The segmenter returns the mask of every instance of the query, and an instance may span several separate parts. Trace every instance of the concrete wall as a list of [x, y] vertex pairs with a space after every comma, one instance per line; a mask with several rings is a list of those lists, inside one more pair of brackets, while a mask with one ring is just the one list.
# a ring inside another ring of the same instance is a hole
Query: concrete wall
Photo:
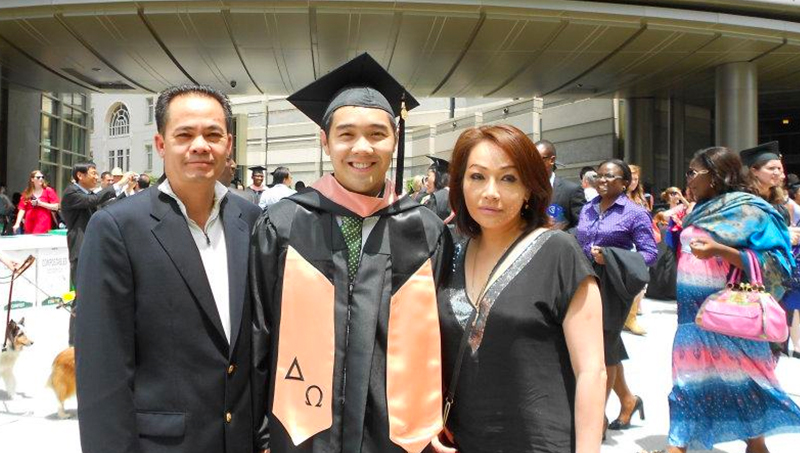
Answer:
[[542, 138], [550, 141], [555, 145], [557, 152], [557, 159], [563, 166], [556, 171], [560, 177], [576, 180], [582, 166], [595, 166], [603, 160], [616, 156], [617, 140], [616, 130], [618, 117], [614, 99], [593, 99], [562, 104], [551, 107], [545, 107], [542, 113]]

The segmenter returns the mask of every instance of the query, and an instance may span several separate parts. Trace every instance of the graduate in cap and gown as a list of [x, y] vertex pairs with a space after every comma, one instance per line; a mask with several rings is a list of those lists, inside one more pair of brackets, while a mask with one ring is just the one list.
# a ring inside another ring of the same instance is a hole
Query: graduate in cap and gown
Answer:
[[454, 214], [450, 206], [449, 197], [449, 161], [437, 157], [427, 156], [433, 162], [428, 169], [425, 184], [426, 190], [428, 194], [421, 200], [421, 204], [427, 207], [437, 214], [441, 220], [447, 224], [453, 219]]
[[249, 167], [252, 173], [251, 176], [253, 183], [245, 189], [245, 192], [248, 200], [258, 205], [262, 194], [269, 188], [264, 182], [264, 173], [266, 169], [265, 166], [257, 166]]
[[774, 207], [783, 217], [787, 226], [791, 224], [789, 211], [784, 205], [786, 200], [782, 188], [785, 177], [778, 141], [773, 141], [740, 151], [740, 155], [746, 175], [745, 180], [751, 193], [762, 197]]
[[[288, 100], [321, 127], [321, 143], [335, 170], [304, 191], [280, 200], [261, 216], [254, 229], [250, 253], [250, 280], [253, 290], [256, 450], [271, 449], [271, 453], [306, 452], [419, 453], [442, 428], [442, 389], [441, 344], [435, 292], [452, 254], [452, 242], [446, 228], [436, 215], [408, 197], [398, 197], [399, 188], [385, 177], [397, 147], [400, 167], [405, 114], [419, 103], [369, 55], [364, 53], [290, 96]], [[402, 183], [401, 167], [394, 176]]]

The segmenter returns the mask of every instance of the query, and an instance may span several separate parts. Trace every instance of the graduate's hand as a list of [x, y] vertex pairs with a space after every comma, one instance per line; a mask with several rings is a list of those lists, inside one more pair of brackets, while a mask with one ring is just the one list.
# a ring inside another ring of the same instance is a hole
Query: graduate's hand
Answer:
[[440, 437], [445, 435], [443, 433], [438, 436], [433, 438], [431, 442], [431, 446], [435, 453], [458, 453], [458, 449], [448, 446], [444, 445]]
[[606, 263], [602, 252], [602, 248], [596, 246], [592, 246], [591, 251], [591, 253], [593, 257], [595, 262], [600, 265], [605, 265]]

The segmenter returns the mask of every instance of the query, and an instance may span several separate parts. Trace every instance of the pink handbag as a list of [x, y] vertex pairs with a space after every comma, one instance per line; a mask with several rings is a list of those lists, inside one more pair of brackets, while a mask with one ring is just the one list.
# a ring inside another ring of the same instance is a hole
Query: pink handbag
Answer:
[[725, 288], [707, 297], [697, 313], [695, 323], [704, 330], [751, 340], [782, 343], [788, 338], [788, 329], [784, 310], [770, 293], [766, 292], [763, 282], [759, 263], [754, 253], [748, 249], [747, 254], [751, 283], [742, 283], [743, 272], [739, 268], [734, 269]]

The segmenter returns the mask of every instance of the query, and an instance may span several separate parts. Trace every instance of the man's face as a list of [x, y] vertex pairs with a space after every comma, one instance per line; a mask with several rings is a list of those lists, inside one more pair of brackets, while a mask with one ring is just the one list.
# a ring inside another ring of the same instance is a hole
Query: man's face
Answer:
[[122, 179], [123, 175], [112, 175], [111, 178], [113, 184], [115, 184], [119, 182]]
[[262, 185], [264, 178], [264, 177], [263, 173], [254, 173], [252, 176], [252, 180], [254, 185], [258, 187]]
[[98, 174], [96, 168], [90, 167], [87, 173], [77, 173], [79, 185], [85, 189], [90, 190], [94, 189], [96, 187], [98, 180]]
[[112, 184], [113, 183], [113, 179], [112, 175], [108, 174], [106, 174], [101, 180], [100, 185], [101, 183], [101, 188], [105, 188]]
[[164, 135], [158, 134], [155, 137], [156, 148], [164, 161], [164, 169], [171, 186], [177, 190], [204, 187], [212, 187], [224, 169], [231, 150], [231, 137], [226, 128], [225, 113], [222, 107], [214, 98], [196, 94], [185, 94], [172, 99], [167, 110], [167, 121], [164, 128]]
[[378, 194], [384, 187], [386, 173], [392, 161], [396, 143], [396, 137], [388, 113], [379, 109], [351, 106], [344, 106], [335, 111], [333, 115], [329, 134], [321, 131], [321, 140], [325, 153], [330, 157], [334, 170], [334, 175], [338, 182], [346, 189], [356, 193], [373, 196]]
[[226, 165], [218, 180], [225, 186], [229, 186], [233, 180], [235, 176], [236, 168], [236, 163], [234, 159], [229, 156], [226, 160]]
[[537, 149], [544, 163], [548, 176], [550, 176], [553, 172], [555, 161], [556, 156], [550, 148], [546, 146], [541, 145], [537, 145]]

